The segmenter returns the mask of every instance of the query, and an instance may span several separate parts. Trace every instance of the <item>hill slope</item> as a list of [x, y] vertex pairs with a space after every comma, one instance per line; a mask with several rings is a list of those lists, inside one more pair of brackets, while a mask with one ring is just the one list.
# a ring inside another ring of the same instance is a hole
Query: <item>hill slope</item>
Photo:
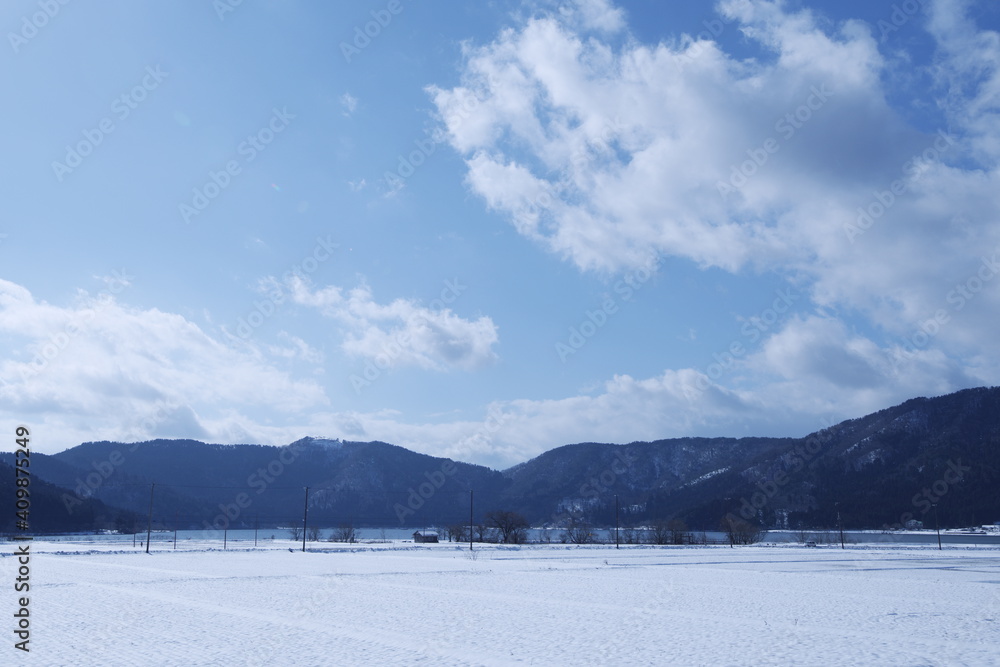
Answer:
[[621, 445], [590, 443], [561, 446], [503, 472], [421, 454], [382, 442], [354, 442], [306, 438], [282, 447], [251, 445], [212, 445], [189, 440], [160, 440], [131, 444], [93, 441], [32, 462], [34, 475], [145, 517], [153, 489], [155, 523], [166, 526], [196, 527], [300, 525], [308, 486], [310, 524], [330, 527], [338, 524], [420, 526], [467, 522], [470, 490], [475, 490], [477, 521], [492, 508], [518, 511], [535, 524], [562, 524], [572, 517], [603, 525], [613, 524], [616, 495], [625, 525], [680, 517], [692, 528], [713, 529], [729, 511], [770, 527], [834, 526], [838, 510], [846, 527], [873, 528], [903, 524], [910, 519], [932, 521], [936, 513], [942, 525], [972, 525], [1000, 520], [1000, 388], [979, 388], [935, 398], [921, 398], [799, 438], [683, 438]]

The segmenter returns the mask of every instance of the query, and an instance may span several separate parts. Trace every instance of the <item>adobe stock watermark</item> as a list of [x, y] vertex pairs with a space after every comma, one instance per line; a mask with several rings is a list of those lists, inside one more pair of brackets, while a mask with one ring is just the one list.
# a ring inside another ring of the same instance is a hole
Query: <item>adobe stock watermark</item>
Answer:
[[581, 172], [598, 158], [599, 153], [609, 153], [612, 149], [612, 142], [623, 133], [626, 128], [619, 115], [604, 125], [600, 133], [592, 139], [587, 138], [585, 146], [575, 151], [569, 159], [568, 168], [563, 170], [559, 181], [546, 183], [546, 188], [528, 201], [520, 205], [510, 213], [514, 219], [528, 219], [550, 210], [555, 206], [563, 192], [572, 187], [572, 174]]
[[40, 31], [48, 25], [60, 12], [62, 7], [68, 4], [71, 0], [38, 0], [37, 5], [40, 10], [22, 17], [20, 29], [16, 32], [8, 32], [8, 40], [15, 54], [18, 54], [21, 48], [38, 35]]
[[393, 19], [403, 11], [401, 0], [390, 0], [383, 9], [369, 11], [372, 19], [363, 25], [355, 26], [352, 42], [341, 41], [339, 47], [343, 56], [348, 64], [365, 49], [392, 23]]
[[551, 518], [551, 524], [559, 525], [568, 520], [578, 520], [583, 518], [584, 513], [583, 504], [596, 505], [601, 499], [610, 496], [614, 486], [622, 476], [626, 475], [637, 458], [629, 454], [624, 447], [618, 447], [615, 452], [613, 459], [610, 464], [599, 473], [582, 482], [575, 497], [570, 499], [568, 509], [566, 503], [560, 503]]
[[287, 467], [293, 464], [303, 452], [303, 445], [293, 443], [281, 448], [279, 454], [265, 466], [257, 469], [246, 478], [246, 488], [254, 490], [254, 497], [244, 491], [237, 493], [231, 503], [222, 503], [218, 504], [219, 512], [212, 521], [204, 520], [203, 525], [205, 530], [217, 532], [227, 530], [232, 523], [238, 520], [243, 513], [252, 506], [255, 496], [261, 495], [283, 475]]
[[780, 322], [787, 318], [801, 295], [790, 287], [775, 292], [776, 296], [770, 306], [745, 321], [740, 330], [741, 338], [733, 340], [722, 353], [713, 353], [713, 362], [709, 364], [704, 373], [699, 373], [693, 385], [685, 382], [682, 390], [687, 400], [693, 400], [709, 389], [712, 381], [716, 381], [734, 369], [738, 360], [748, 354], [749, 350], [743, 339], [750, 345], [756, 344], [764, 334], [773, 329]]
[[950, 323], [954, 314], [961, 311], [984, 290], [987, 284], [1000, 274], [1000, 246], [997, 246], [990, 257], [984, 256], [980, 257], [980, 263], [976, 270], [965, 280], [956, 284], [944, 297], [949, 308], [939, 308], [929, 317], [921, 322], [915, 331], [905, 337], [896, 349], [890, 351], [893, 368], [897, 371], [902, 359], [913, 358], [921, 349], [926, 349], [933, 338], [937, 336], [944, 326]]
[[274, 107], [271, 116], [262, 128], [246, 137], [236, 148], [236, 157], [229, 160], [217, 171], [210, 169], [207, 181], [201, 186], [193, 187], [192, 196], [189, 202], [181, 202], [178, 206], [179, 213], [184, 223], [190, 223], [191, 219], [199, 215], [231, 185], [233, 178], [242, 173], [243, 165], [251, 162], [271, 144], [277, 136], [287, 129], [290, 121], [296, 117], [284, 107], [280, 110]]
[[44, 343], [29, 363], [21, 366], [20, 370], [21, 380], [25, 381], [29, 378], [34, 377], [46, 369], [51, 362], [70, 346], [71, 342], [79, 336], [86, 325], [94, 321], [98, 314], [110, 305], [113, 301], [113, 296], [119, 294], [130, 285], [133, 277], [128, 275], [123, 268], [121, 271], [112, 271], [112, 275], [107, 282], [107, 288], [99, 293], [95, 298], [96, 307], [82, 310], [77, 317], [72, 319], [59, 331], [49, 336], [48, 342]]
[[895, 203], [910, 190], [907, 180], [918, 172], [922, 166], [937, 161], [941, 155], [955, 144], [954, 138], [940, 129], [934, 143], [921, 153], [904, 162], [901, 168], [904, 177], [894, 180], [886, 190], [875, 190], [871, 201], [866, 205], [858, 207], [856, 222], [846, 222], [843, 227], [848, 240], [851, 244], [876, 224]]
[[832, 428], [834, 421], [824, 417], [823, 428], [789, 450], [779, 459], [789, 462], [790, 471], [778, 470], [769, 478], [757, 484], [757, 490], [752, 493], [750, 498], [741, 497], [740, 516], [747, 521], [754, 519], [763, 508], [767, 506], [783, 487], [787, 485], [799, 473], [808, 466], [814, 465], [817, 458], [833, 438]]
[[[114, 474], [126, 462], [126, 453], [120, 448], [113, 451], [102, 461], [92, 461], [85, 477], [76, 477], [72, 496], [66, 493], [62, 494], [61, 500], [68, 514], [73, 514], [74, 509], [83, 504], [84, 500], [93, 497], [97, 492]], [[135, 434], [149, 434], [153, 432], [157, 425], [167, 420], [180, 406], [175, 403], [158, 404], [153, 414], [145, 418], [126, 437], [143, 437]], [[127, 453], [134, 453], [140, 447], [141, 442], [135, 442], [127, 449]]]
[[747, 150], [748, 159], [737, 165], [732, 165], [728, 182], [717, 181], [716, 188], [722, 198], [734, 193], [746, 185], [751, 177], [770, 160], [771, 156], [779, 152], [783, 142], [790, 141], [799, 130], [812, 119], [815, 113], [821, 110], [834, 93], [824, 84], [810, 87], [810, 93], [801, 105], [780, 117], [773, 126], [780, 138], [768, 137], [758, 146]]
[[565, 342], [559, 340], [555, 344], [555, 351], [561, 362], [565, 364], [568, 358], [583, 348], [607, 323], [612, 316], [620, 311], [619, 299], [626, 303], [631, 301], [637, 292], [642, 289], [655, 274], [662, 260], [658, 255], [646, 265], [638, 268], [614, 283], [612, 287], [615, 296], [610, 296], [602, 302], [598, 309], [586, 311], [584, 318], [579, 324], [569, 327], [569, 335]]
[[104, 117], [92, 128], [85, 128], [82, 132], [83, 138], [71, 146], [67, 143], [65, 155], [62, 162], [57, 160], [52, 162], [51, 166], [58, 182], [62, 182], [66, 176], [82, 165], [84, 161], [117, 127], [115, 121], [121, 122], [127, 119], [138, 106], [147, 99], [150, 93], [159, 87], [169, 73], [163, 72], [158, 65], [145, 67], [145, 73], [140, 82], [129, 90], [115, 98], [110, 105], [113, 116]]
[[213, 0], [212, 6], [220, 22], [224, 22], [227, 14], [233, 13], [236, 9], [242, 5], [244, 0]]
[[892, 5], [892, 11], [888, 19], [880, 19], [875, 26], [880, 30], [880, 35], [879, 42], [883, 43], [887, 40], [890, 33], [900, 30], [904, 26], [924, 7], [924, 0], [904, 0], [904, 2]]
[[[381, 180], [385, 187], [387, 196], [391, 196], [403, 189], [407, 180], [414, 175], [421, 166], [436, 152], [438, 144], [444, 143], [447, 139], [447, 134], [443, 131], [439, 131], [422, 139], [413, 139], [415, 149], [397, 156], [397, 165], [394, 171], [385, 171]], [[449, 109], [449, 122], [464, 121], [483, 103], [476, 95], [466, 95], [459, 107]], [[494, 84], [491, 76], [489, 83]]]
[[[454, 462], [450, 460], [445, 460], [436, 471], [423, 473], [426, 480], [415, 487], [409, 488], [406, 504], [396, 503], [393, 508], [401, 525], [407, 517], [416, 513], [442, 488], [448, 478], [453, 476], [457, 471]], [[494, 407], [490, 407], [486, 418], [477, 430], [464, 444], [469, 445], [482, 449], [492, 444], [495, 435], [512, 416]]]
[[310, 253], [283, 275], [280, 282], [275, 281], [266, 293], [264, 299], [254, 301], [252, 310], [244, 317], [239, 318], [236, 328], [236, 335], [243, 340], [248, 340], [259, 327], [276, 314], [278, 310], [286, 302], [285, 287], [291, 279], [296, 278], [304, 280], [317, 271], [321, 265], [330, 259], [335, 251], [340, 247], [339, 243], [332, 242], [330, 235], [324, 237], [316, 237], [316, 244]]
[[[392, 368], [394, 364], [403, 354], [412, 349], [413, 339], [408, 332], [409, 326], [396, 333], [392, 340], [385, 344], [382, 348], [374, 357], [367, 360], [360, 375], [356, 373], [350, 375], [349, 380], [356, 394], [360, 395], [361, 391], [380, 378], [382, 374]], [[427, 308], [433, 313], [442, 313], [461, 296], [468, 286], [461, 284], [458, 278], [446, 280], [438, 298], [431, 301]], [[418, 326], [428, 323], [427, 316], [419, 315], [406, 323]]]
[[[941, 477], [929, 486], [925, 487], [911, 498], [911, 503], [914, 508], [920, 511], [919, 517], [925, 516], [934, 506], [940, 502], [953, 486], [963, 481], [966, 473], [971, 471], [973, 467], [962, 465], [962, 459], [955, 461], [948, 459], [947, 467]], [[885, 530], [902, 530], [908, 527], [909, 522], [915, 520], [917, 515], [910, 512], [904, 512], [896, 524], [883, 526]]]
[[400, 503], [395, 503], [393, 509], [401, 526], [407, 517], [413, 515], [424, 506], [446, 482], [448, 477], [453, 476], [457, 470], [454, 463], [450, 460], [445, 460], [436, 471], [423, 473], [426, 480], [415, 487], [408, 488], [408, 495], [405, 506]]
[[707, 44], [712, 42], [723, 33], [727, 25], [731, 23], [733, 19], [725, 17], [702, 21], [705, 30], [701, 31], [694, 36], [690, 45], [682, 54], [674, 57], [674, 62], [679, 70], [683, 70], [685, 66], [690, 64], [702, 55], [707, 48]]

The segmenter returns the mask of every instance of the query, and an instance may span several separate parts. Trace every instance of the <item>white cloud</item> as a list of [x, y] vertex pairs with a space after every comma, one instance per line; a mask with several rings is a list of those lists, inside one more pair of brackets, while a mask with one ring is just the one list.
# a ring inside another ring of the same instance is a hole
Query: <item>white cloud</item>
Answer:
[[287, 282], [293, 303], [318, 309], [325, 315], [338, 321], [345, 331], [342, 349], [350, 355], [372, 360], [386, 368], [409, 366], [441, 371], [453, 369], [473, 370], [493, 363], [498, 358], [493, 348], [499, 339], [496, 325], [486, 315], [471, 321], [458, 316], [446, 305], [458, 299], [465, 287], [457, 280], [447, 282], [440, 302], [425, 306], [411, 300], [397, 299], [387, 304], [377, 304], [369, 287], [362, 285], [346, 292], [339, 287], [330, 286], [313, 290], [310, 285], [297, 277]]
[[[996, 362], [985, 359], [971, 374], [939, 351], [923, 346], [879, 346], [822, 315], [793, 317], [764, 341], [759, 351], [725, 369], [679, 369], [646, 378], [617, 375], [590, 392], [551, 400], [498, 400], [485, 407], [481, 418], [422, 423], [392, 410], [334, 412], [321, 386], [277, 369], [290, 362], [310, 365], [299, 370], [306, 375], [325, 364], [324, 354], [299, 337], [281, 332], [277, 343], [261, 349], [248, 342], [230, 348], [178, 315], [126, 307], [110, 296], [98, 298], [82, 293], [73, 305], [62, 307], [35, 301], [24, 287], [0, 280], [0, 335], [16, 342], [0, 361], [0, 397], [8, 414], [34, 427], [41, 451], [54, 452], [93, 439], [137, 441], [155, 437], [190, 437], [212, 442], [285, 444], [306, 435], [385, 441], [434, 455], [504, 468], [566, 443], [589, 441], [624, 442], [688, 436], [804, 435], [839, 420], [860, 416], [911, 397], [914, 386], [928, 388], [931, 395], [976, 383], [976, 374], [996, 376]], [[400, 299], [384, 306], [375, 302], [365, 287], [346, 292], [334, 287], [314, 290], [301, 283], [294, 284], [293, 301], [319, 309], [356, 332], [348, 341], [363, 355], [378, 354], [387, 336], [406, 330], [417, 342], [395, 361], [430, 368], [468, 367], [491, 361], [496, 332], [489, 320], [472, 322]], [[457, 355], [444, 341], [463, 340]]]
[[358, 103], [358, 99], [348, 92], [346, 92], [340, 96], [339, 101], [343, 110], [342, 114], [347, 117], [351, 117], [357, 108]]
[[610, 33], [617, 32], [625, 28], [625, 17], [622, 9], [614, 7], [609, 0], [573, 0], [573, 2], [560, 6], [558, 10], [564, 19], [582, 30], [595, 30]]
[[[932, 97], [943, 119], [939, 128], [916, 127], [888, 101], [911, 90], [912, 73], [898, 71], [881, 51], [872, 26], [854, 20], [836, 24], [805, 10], [793, 11], [779, 1], [731, 0], [721, 3], [715, 31], [740, 31], [760, 48], [757, 58], [733, 58], [711, 40], [686, 36], [656, 44], [606, 39], [584, 32], [574, 11], [538, 14], [481, 46], [467, 46], [461, 84], [451, 89], [429, 88], [449, 143], [466, 159], [468, 187], [492, 209], [504, 214], [519, 233], [586, 270], [617, 273], [648, 262], [651, 255], [673, 256], [736, 273], [773, 271], [788, 276], [819, 306], [860, 319], [875, 330], [871, 345], [885, 349], [900, 347], [942, 312], [946, 320], [927, 347], [954, 361], [946, 381], [998, 381], [990, 358], [1000, 297], [992, 268], [975, 280], [1000, 247], [1000, 67], [1000, 36], [969, 19], [971, 3], [952, 0], [935, 3], [928, 16], [916, 15], [906, 30], [927, 29], [939, 47], [928, 66], [941, 85], [918, 94]], [[881, 384], [884, 398], [895, 395], [899, 378], [884, 363], [865, 367], [863, 350], [847, 349], [840, 381]], [[861, 343], [847, 334], [845, 318], [837, 335], [824, 344], [818, 322], [801, 322], [796, 330], [813, 334], [808, 350], [830, 360], [835, 345]], [[772, 345], [799, 345], [790, 330]], [[964, 286], [979, 288], [971, 298], [956, 296]], [[929, 389], [943, 384], [924, 377]]]
[[168, 432], [174, 437], [205, 437], [213, 433], [205, 424], [234, 405], [278, 411], [293, 415], [328, 404], [324, 392], [315, 382], [297, 380], [274, 368], [256, 348], [235, 349], [217, 341], [183, 317], [154, 309], [143, 310], [126, 307], [107, 292], [97, 297], [82, 292], [73, 304], [63, 307], [35, 301], [28, 289], [10, 282], [0, 280], [0, 334], [18, 341], [0, 361], [0, 397], [7, 412], [26, 422], [42, 421], [52, 451], [71, 446], [87, 439], [135, 439]]

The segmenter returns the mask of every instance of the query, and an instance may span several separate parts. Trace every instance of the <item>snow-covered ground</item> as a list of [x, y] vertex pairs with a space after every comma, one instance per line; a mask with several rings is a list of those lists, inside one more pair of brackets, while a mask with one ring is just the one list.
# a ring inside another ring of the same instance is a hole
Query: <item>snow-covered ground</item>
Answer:
[[[296, 543], [278, 539], [256, 549], [241, 542], [224, 551], [212, 545], [154, 543], [153, 552], [85, 542], [32, 542], [30, 569], [31, 653], [16, 651], [11, 630], [0, 648], [0, 664], [49, 665], [624, 665], [1000, 665], [1000, 549], [986, 547], [864, 546], [806, 548], [798, 546], [710, 547], [636, 547], [543, 545], [517, 548], [482, 546], [470, 555], [467, 546], [394, 543], [349, 546], [313, 542], [305, 554]], [[17, 602], [13, 588], [17, 567], [13, 543], [0, 543], [0, 580], [8, 628]]]

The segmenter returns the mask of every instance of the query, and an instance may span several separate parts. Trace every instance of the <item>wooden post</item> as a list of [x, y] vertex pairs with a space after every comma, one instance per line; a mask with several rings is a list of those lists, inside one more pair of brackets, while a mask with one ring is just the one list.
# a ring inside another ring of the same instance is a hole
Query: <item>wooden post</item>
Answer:
[[937, 539], [939, 550], [942, 550], [942, 546], [938, 516], [937, 503], [933, 504], [935, 515], [935, 522], [937, 535]]
[[309, 488], [308, 485], [305, 489], [305, 498], [304, 511], [303, 524], [302, 551], [305, 552], [306, 548], [306, 535], [307, 525], [308, 503]]
[[146, 553], [149, 554], [149, 541], [151, 533], [151, 523], [153, 504], [153, 496], [155, 488], [155, 483], [151, 483], [151, 491], [150, 498], [148, 519], [147, 528]]
[[615, 495], [616, 509], [616, 527], [615, 531], [616, 545], [616, 549], [620, 549], [619, 542], [619, 499], [617, 494]]

